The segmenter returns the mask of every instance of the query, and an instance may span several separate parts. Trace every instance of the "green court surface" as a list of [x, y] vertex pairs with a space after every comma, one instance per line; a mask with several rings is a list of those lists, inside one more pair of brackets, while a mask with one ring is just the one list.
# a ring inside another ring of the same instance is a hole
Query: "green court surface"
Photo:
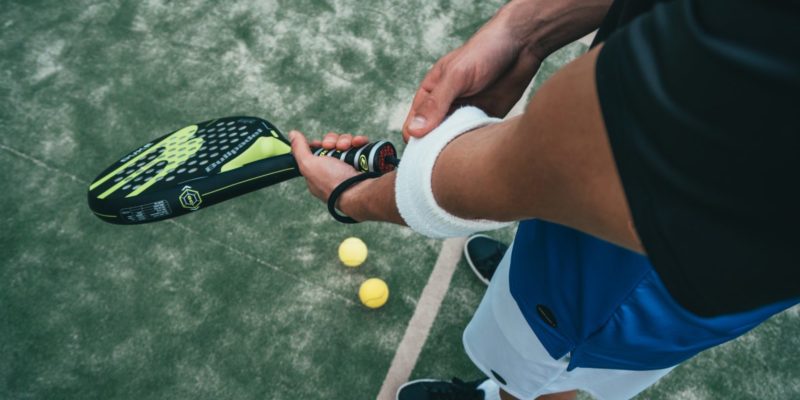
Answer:
[[[287, 182], [170, 222], [128, 227], [103, 224], [86, 207], [86, 187], [99, 171], [135, 146], [192, 122], [230, 115], [253, 115], [269, 119], [285, 132], [294, 127], [316, 137], [330, 131], [362, 133], [400, 143], [399, 127], [420, 78], [437, 58], [466, 40], [504, 1], [246, 0], [219, 2], [151, 0], [141, 1], [4, 1], [0, 2], [0, 216], [0, 399], [375, 399], [436, 260], [442, 242], [424, 238], [405, 228], [374, 223], [346, 226], [332, 221], [322, 204], [312, 199], [301, 180]], [[800, 317], [795, 307], [740, 339], [695, 358], [640, 397], [657, 399], [800, 398]], [[478, 374], [461, 350], [460, 334], [485, 289], [461, 261], [411, 377], [477, 378]], [[383, 277], [392, 289], [389, 303], [380, 310], [366, 310], [355, 297], [359, 283], [369, 277]], [[345, 269], [336, 258], [337, 244], [349, 235], [362, 237], [371, 249], [368, 261], [359, 269]], [[548, 59], [536, 84], [586, 49], [576, 43]], [[497, 233], [510, 240], [512, 230]]]

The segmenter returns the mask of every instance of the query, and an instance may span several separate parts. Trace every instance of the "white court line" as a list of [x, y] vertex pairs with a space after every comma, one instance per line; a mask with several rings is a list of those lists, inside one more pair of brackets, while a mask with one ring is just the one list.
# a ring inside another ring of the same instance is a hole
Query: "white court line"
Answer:
[[591, 46], [591, 44], [595, 37], [597, 32], [597, 30], [595, 30], [577, 41], [581, 42], [587, 46]]
[[377, 398], [379, 400], [388, 400], [395, 399], [395, 394], [398, 388], [408, 380], [437, 315], [441, 304], [448, 290], [455, 267], [460, 259], [466, 238], [452, 238], [444, 241], [440, 252], [431, 274], [423, 290], [414, 312], [394, 356]]
[[39, 159], [3, 144], [0, 144], [0, 147], [8, 152], [17, 156], [28, 160], [39, 166], [48, 170], [62, 174], [68, 177], [72, 180], [79, 183], [88, 184], [76, 176], [67, 172], [51, 166]]

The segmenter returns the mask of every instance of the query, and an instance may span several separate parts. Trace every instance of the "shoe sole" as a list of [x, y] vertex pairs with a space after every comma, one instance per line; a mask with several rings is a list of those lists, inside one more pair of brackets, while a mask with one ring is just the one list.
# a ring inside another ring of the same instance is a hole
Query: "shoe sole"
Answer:
[[468, 244], [474, 239], [480, 237], [484, 237], [489, 239], [493, 239], [487, 235], [481, 234], [477, 234], [471, 236], [465, 243], [463, 249], [464, 254], [465, 258], [471, 269], [477, 278], [486, 285], [489, 285], [490, 281], [482, 276], [473, 263], [469, 255], [468, 248]]

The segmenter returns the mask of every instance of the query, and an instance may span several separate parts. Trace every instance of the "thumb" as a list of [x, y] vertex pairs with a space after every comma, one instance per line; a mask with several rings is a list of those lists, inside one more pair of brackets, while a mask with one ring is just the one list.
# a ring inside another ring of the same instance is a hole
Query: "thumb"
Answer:
[[298, 165], [302, 165], [309, 157], [314, 157], [310, 150], [307, 140], [304, 135], [300, 132], [296, 130], [289, 131], [289, 139], [291, 143], [292, 153], [298, 164]]
[[444, 119], [454, 100], [458, 93], [458, 89], [453, 81], [446, 79], [442, 81], [429, 92], [421, 88], [413, 103], [405, 124], [404, 136], [422, 137], [440, 124]]

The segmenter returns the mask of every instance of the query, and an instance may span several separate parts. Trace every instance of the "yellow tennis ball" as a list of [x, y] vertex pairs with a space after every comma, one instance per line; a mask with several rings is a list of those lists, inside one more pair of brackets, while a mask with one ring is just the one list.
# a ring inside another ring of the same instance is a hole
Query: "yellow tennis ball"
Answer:
[[367, 245], [360, 239], [355, 237], [351, 237], [344, 240], [340, 245], [338, 249], [338, 255], [343, 264], [349, 267], [359, 267], [366, 259], [368, 254]]
[[376, 278], [372, 278], [363, 282], [360, 287], [358, 292], [360, 300], [366, 307], [374, 309], [382, 306], [387, 302], [389, 295], [389, 289], [387, 285], [383, 280]]

